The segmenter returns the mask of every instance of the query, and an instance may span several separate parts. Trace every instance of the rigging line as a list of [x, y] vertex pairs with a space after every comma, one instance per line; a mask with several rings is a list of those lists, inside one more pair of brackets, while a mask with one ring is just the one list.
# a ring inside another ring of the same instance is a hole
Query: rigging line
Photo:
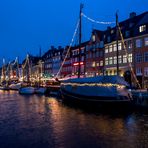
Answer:
[[[76, 25], [75, 31], [74, 31], [72, 39], [69, 47], [66, 54], [64, 59], [58, 72], [56, 76], [57, 77], [58, 77], [60, 73], [65, 62], [71, 48], [74, 41], [74, 39], [77, 33], [79, 25], [80, 25], [80, 19], [78, 19], [78, 21]], [[64, 52], [63, 51], [63, 53], [64, 53]]]
[[141, 88], [141, 87], [134, 72], [131, 62], [129, 62], [128, 53], [124, 40], [123, 35], [121, 31], [121, 27], [119, 26], [119, 22], [118, 24], [119, 32], [121, 37], [122, 43], [123, 44], [126, 55], [128, 64], [129, 64], [130, 70], [131, 71], [134, 78], [136, 82], [137, 83], [139, 88]]
[[115, 22], [107, 22], [101, 21], [97, 21], [89, 17], [83, 13], [81, 15], [90, 21], [94, 23], [107, 25], [110, 24], [115, 24]]

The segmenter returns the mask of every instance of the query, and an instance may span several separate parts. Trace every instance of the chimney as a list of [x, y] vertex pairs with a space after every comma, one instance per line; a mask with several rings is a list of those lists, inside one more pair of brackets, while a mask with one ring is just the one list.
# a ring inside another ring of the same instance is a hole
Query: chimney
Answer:
[[62, 50], [62, 46], [58, 46], [59, 51], [61, 48]]
[[137, 15], [136, 14], [135, 12], [131, 12], [129, 17], [132, 18], [133, 18]]
[[54, 50], [55, 49], [54, 46], [51, 46], [51, 50]]

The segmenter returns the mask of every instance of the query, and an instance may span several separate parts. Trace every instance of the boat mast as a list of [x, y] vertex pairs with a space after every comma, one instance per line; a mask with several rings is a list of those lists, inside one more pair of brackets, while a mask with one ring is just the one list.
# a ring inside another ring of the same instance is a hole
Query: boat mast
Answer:
[[78, 78], [80, 78], [81, 68], [80, 62], [81, 60], [81, 45], [82, 31], [82, 14], [83, 4], [80, 4], [80, 12], [79, 16], [80, 20], [79, 31], [79, 61], [78, 74]]
[[117, 76], [119, 76], [119, 58], [118, 60], [119, 55], [118, 44], [119, 36], [118, 23], [118, 14], [116, 12], [116, 41], [117, 55]]

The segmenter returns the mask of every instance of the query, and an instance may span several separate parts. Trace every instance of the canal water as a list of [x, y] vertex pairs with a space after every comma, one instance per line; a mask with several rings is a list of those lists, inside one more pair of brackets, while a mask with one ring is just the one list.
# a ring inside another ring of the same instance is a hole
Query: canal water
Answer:
[[0, 148], [91, 148], [95, 147], [104, 148], [144, 148], [148, 147], [148, 114], [134, 112], [118, 113], [118, 110], [116, 113], [106, 112], [108, 113], [88, 109], [65, 104], [60, 100], [53, 97], [41, 96], [37, 95], [27, 96], [20, 95], [14, 91], [0, 91]]

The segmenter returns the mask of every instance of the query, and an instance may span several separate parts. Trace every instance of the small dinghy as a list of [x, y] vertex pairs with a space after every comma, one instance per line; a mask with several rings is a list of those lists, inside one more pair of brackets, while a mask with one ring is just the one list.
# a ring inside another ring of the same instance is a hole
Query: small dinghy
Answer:
[[22, 94], [34, 94], [35, 92], [35, 88], [33, 87], [22, 87], [19, 89], [19, 93]]

